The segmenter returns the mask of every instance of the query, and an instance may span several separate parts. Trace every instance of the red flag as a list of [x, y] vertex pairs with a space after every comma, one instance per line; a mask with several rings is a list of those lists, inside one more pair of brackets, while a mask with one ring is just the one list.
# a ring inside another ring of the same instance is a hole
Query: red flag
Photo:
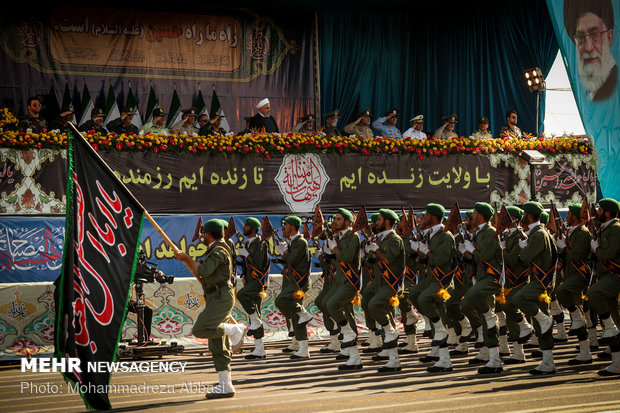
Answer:
[[67, 153], [68, 177], [66, 203], [66, 223], [63, 263], [59, 287], [61, 293], [56, 314], [54, 357], [59, 358], [71, 357], [80, 359], [81, 372], [74, 371], [63, 373], [64, 377], [86, 391], [80, 392], [87, 407], [98, 410], [111, 409], [107, 389], [110, 379], [110, 372], [91, 372], [87, 367], [88, 363], [112, 363], [115, 359], [117, 346], [127, 309], [127, 303], [136, 266], [143, 218], [147, 212], [70, 122]]
[[549, 213], [549, 219], [548, 221], [545, 225], [550, 234], [556, 234], [558, 231], [557, 222], [557, 218], [555, 214], [555, 207], [554, 209], [553, 203], [551, 203]]
[[231, 216], [230, 218], [228, 227], [225, 232], [225, 238], [226, 240], [230, 239], [233, 235], [237, 233], [237, 230], [234, 221], [233, 217]]
[[352, 226], [352, 231], [355, 232], [359, 231], [359, 230], [367, 227], [368, 225], [368, 220], [364, 205], [362, 206], [359, 211]]
[[453, 235], [458, 231], [458, 227], [462, 222], [460, 211], [457, 202], [455, 202], [452, 208], [448, 218], [445, 224], [443, 232], [450, 231]]
[[314, 238], [321, 234], [324, 230], [325, 220], [319, 205], [317, 204], [315, 208], [312, 225], [313, 225], [312, 234], [311, 232], [311, 237]]
[[274, 234], [274, 229], [268, 217], [266, 216], [264, 217], [263, 217], [261, 226], [262, 228], [262, 232], [261, 241], [265, 241], [266, 240]]
[[580, 212], [580, 216], [581, 224], [583, 225], [587, 225], [590, 223], [591, 217], [590, 212], [590, 208], [588, 202], [586, 198], [584, 198], [582, 204]]
[[311, 234], [308, 227], [307, 222], [304, 222], [303, 227], [303, 233], [302, 231], [303, 237], [307, 240], [309, 240], [311, 238]]
[[502, 204], [497, 220], [497, 224], [495, 234], [496, 237], [512, 225], [512, 219], [505, 206]]
[[201, 218], [200, 216], [195, 229], [195, 232], [192, 238], [192, 242], [194, 242], [199, 239], [202, 235], [202, 231], [203, 223], [202, 216]]

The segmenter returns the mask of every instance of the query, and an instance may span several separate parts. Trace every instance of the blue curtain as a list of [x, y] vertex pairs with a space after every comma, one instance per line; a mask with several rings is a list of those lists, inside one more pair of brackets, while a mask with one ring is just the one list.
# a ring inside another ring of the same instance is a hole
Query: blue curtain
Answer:
[[[340, 128], [350, 121], [354, 111], [371, 107], [374, 120], [394, 106], [400, 109], [402, 115], [397, 126], [404, 132], [409, 126], [409, 118], [422, 113], [426, 120], [424, 129], [432, 133], [440, 125], [441, 117], [456, 113], [460, 117], [455, 129], [460, 136], [469, 136], [477, 126], [477, 120], [483, 115], [489, 117], [494, 137], [505, 122], [505, 112], [512, 108], [519, 112], [519, 127], [524, 131], [535, 133], [536, 97], [526, 86], [523, 74], [526, 69], [538, 67], [547, 75], [559, 50], [544, 0], [537, 0], [525, 3], [515, 0], [507, 0], [479, 5], [425, 2], [414, 8], [383, 10], [318, 9], [321, 87], [321, 109], [324, 114], [337, 108], [341, 110]], [[543, 132], [544, 94], [541, 98], [539, 131]]]

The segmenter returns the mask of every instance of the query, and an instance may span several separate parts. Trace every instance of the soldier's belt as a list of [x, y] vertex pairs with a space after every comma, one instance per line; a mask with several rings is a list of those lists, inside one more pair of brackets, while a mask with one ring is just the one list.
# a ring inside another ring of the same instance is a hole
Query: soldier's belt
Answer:
[[218, 283], [217, 283], [210, 287], [204, 290], [205, 295], [206, 294], [210, 294], [215, 292], [220, 289], [227, 288], [232, 288], [232, 284], [227, 280], [226, 281], [222, 281]]

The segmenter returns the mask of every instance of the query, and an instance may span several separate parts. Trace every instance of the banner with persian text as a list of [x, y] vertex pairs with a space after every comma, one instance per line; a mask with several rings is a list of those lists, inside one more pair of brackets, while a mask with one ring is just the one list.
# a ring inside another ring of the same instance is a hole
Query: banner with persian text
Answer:
[[[372, 208], [410, 206], [421, 209], [431, 201], [448, 206], [457, 201], [462, 208], [469, 208], [479, 201], [513, 204], [524, 204], [530, 197], [530, 168], [525, 162], [511, 154], [474, 155], [419, 158], [415, 155], [401, 154], [365, 156], [357, 154], [334, 155], [316, 154], [293, 154], [266, 158], [254, 156], [132, 152], [101, 152], [101, 156], [149, 212], [157, 214], [254, 214], [258, 213], [269, 214], [310, 213], [318, 203], [327, 211], [342, 207], [356, 209], [363, 205]], [[0, 171], [11, 171], [11, 178], [0, 176], [0, 213], [7, 214], [63, 213], [65, 157], [62, 151], [0, 149]], [[552, 201], [561, 206], [587, 198], [594, 201], [596, 176], [596, 161], [593, 156], [568, 154], [547, 157], [551, 164], [534, 169], [536, 199], [544, 203]]]
[[135, 98], [139, 113], [145, 114], [151, 88], [155, 94], [157, 106], [167, 111], [176, 92], [184, 109], [198, 105], [199, 92], [204, 95], [204, 101], [209, 102], [213, 90], [217, 89], [217, 95], [233, 133], [245, 128], [244, 117], [256, 113], [255, 105], [266, 96], [270, 98], [276, 120], [282, 130], [290, 130], [306, 113], [314, 113], [315, 78], [313, 68], [313, 47], [312, 36], [314, 13], [300, 10], [292, 21], [283, 11], [270, 11], [268, 16], [248, 9], [204, 9], [193, 13], [82, 6], [54, 6], [50, 4], [41, 6], [20, 14], [18, 18], [6, 14], [0, 18], [0, 59], [4, 80], [0, 84], [0, 103], [24, 108], [18, 116], [26, 115], [26, 104], [29, 97], [39, 95], [43, 103], [42, 116], [49, 121], [58, 114], [64, 91], [68, 86], [74, 108], [85, 107], [83, 90], [87, 87], [95, 105], [103, 108], [111, 85], [120, 108], [125, 105], [130, 91]]

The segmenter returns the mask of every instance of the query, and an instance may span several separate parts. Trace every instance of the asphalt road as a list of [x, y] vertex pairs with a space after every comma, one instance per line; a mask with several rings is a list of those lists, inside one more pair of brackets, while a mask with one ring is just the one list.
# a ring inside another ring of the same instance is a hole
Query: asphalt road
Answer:
[[[113, 373], [111, 384], [117, 386], [117, 392], [109, 393], [112, 406], [119, 411], [202, 412], [206, 411], [229, 412], [375, 412], [385, 409], [408, 412], [561, 412], [620, 411], [620, 378], [601, 378], [596, 372], [611, 362], [595, 357], [592, 365], [570, 366], [566, 363], [577, 353], [575, 337], [568, 342], [556, 345], [554, 352], [558, 373], [552, 376], [534, 377], [527, 372], [538, 364], [538, 359], [531, 358], [527, 364], [506, 367], [503, 373], [491, 376], [476, 375], [477, 367], [467, 365], [468, 357], [453, 358], [454, 371], [446, 374], [430, 374], [425, 371], [426, 365], [418, 361], [419, 355], [401, 355], [403, 370], [397, 373], [379, 373], [375, 370], [385, 362], [372, 362], [369, 355], [363, 355], [364, 368], [351, 373], [339, 373], [335, 356], [318, 353], [323, 343], [311, 342], [311, 359], [294, 362], [281, 352], [281, 345], [271, 345], [267, 348], [268, 358], [263, 361], [248, 362], [240, 355], [235, 355], [233, 362], [233, 380], [237, 393], [234, 398], [221, 400], [204, 400], [206, 387], [218, 382], [209, 354], [186, 353], [164, 356], [161, 361], [187, 361], [185, 373]], [[1, 365], [0, 370], [0, 411], [21, 412], [68, 412], [85, 410], [80, 395], [70, 392], [59, 373], [22, 373], [19, 365]], [[429, 339], [419, 338], [422, 356], [428, 351]], [[121, 393], [131, 385], [136, 393]]]

